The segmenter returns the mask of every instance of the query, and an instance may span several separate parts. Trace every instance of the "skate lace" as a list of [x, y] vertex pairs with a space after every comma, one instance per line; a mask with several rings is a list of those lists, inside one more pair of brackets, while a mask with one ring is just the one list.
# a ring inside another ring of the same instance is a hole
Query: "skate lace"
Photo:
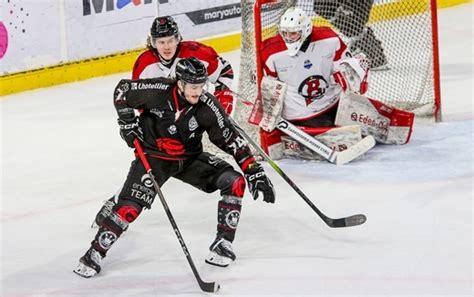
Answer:
[[228, 241], [224, 239], [223, 238], [220, 244], [219, 244], [223, 249], [232, 253], [233, 253], [233, 248], [231, 242]]

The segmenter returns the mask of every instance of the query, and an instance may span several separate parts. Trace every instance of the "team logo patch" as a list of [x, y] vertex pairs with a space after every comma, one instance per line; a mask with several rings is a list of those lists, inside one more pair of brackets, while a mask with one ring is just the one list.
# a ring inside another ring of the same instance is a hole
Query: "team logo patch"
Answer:
[[298, 93], [304, 97], [307, 106], [312, 103], [316, 100], [321, 99], [325, 94], [326, 90], [329, 85], [326, 80], [322, 76], [318, 75], [314, 75], [309, 77], [303, 81], [300, 85], [298, 89]]
[[310, 69], [313, 65], [310, 60], [308, 60], [308, 59], [304, 61], [304, 65], [303, 65], [305, 69]]
[[130, 87], [129, 88], [129, 83], [125, 83], [123, 84], [122, 84], [120, 88], [123, 92], [127, 92], [128, 91]]
[[192, 131], [196, 130], [198, 126], [198, 124], [196, 118], [193, 116], [192, 116], [189, 122], [189, 130]]
[[102, 249], [107, 250], [110, 248], [113, 243], [117, 240], [117, 235], [110, 231], [105, 231], [100, 234], [98, 240], [99, 245]]
[[149, 188], [153, 187], [153, 184], [149, 175], [148, 174], [144, 174], [141, 178], [141, 180], [142, 184]]
[[167, 130], [168, 130], [168, 132], [172, 135], [177, 133], [177, 127], [174, 125], [170, 125], [172, 126], [169, 126]]
[[223, 160], [215, 156], [209, 156], [208, 161], [209, 164], [211, 165], [215, 165], [223, 161]]
[[150, 112], [156, 115], [160, 118], [163, 118], [163, 111], [159, 110], [155, 108], [151, 109], [150, 108]]
[[352, 114], [351, 112], [351, 120], [353, 121], [357, 121], [358, 117], [357, 113], [353, 112]]
[[234, 210], [232, 211], [231, 211], [227, 214], [225, 219], [227, 226], [231, 228], [232, 229], [236, 229], [240, 218], [240, 213], [238, 210]]
[[229, 128], [225, 128], [223, 132], [223, 136], [226, 140], [227, 142], [228, 140], [231, 135], [230, 129]]
[[119, 87], [115, 90], [114, 99], [115, 102], [117, 103], [121, 103], [121, 101], [125, 101], [126, 100], [125, 96], [124, 96], [127, 91], [128, 93], [129, 87], [130, 89], [129, 83], [121, 83]]

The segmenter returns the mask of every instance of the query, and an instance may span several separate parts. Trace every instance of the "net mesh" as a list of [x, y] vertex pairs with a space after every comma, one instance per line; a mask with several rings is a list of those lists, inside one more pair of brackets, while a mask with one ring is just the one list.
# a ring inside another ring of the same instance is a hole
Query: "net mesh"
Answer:
[[[318, 0], [281, 0], [261, 5], [260, 25], [254, 19], [254, 8], [255, 0], [241, 0], [242, 26], [241, 53], [238, 90], [241, 96], [253, 101], [257, 95], [257, 71], [256, 52], [260, 46], [255, 41], [255, 32], [261, 29], [262, 41], [277, 34], [277, 25], [280, 17], [288, 7], [297, 5], [312, 17], [314, 26], [329, 26], [337, 32], [349, 47], [352, 53], [363, 52], [373, 61], [368, 96], [395, 107], [414, 112], [418, 118], [434, 119], [436, 105], [433, 64], [434, 57], [431, 6], [431, 0], [380, 0], [376, 1]], [[246, 130], [250, 130], [252, 135], [258, 138], [256, 128], [246, 124], [252, 107], [237, 102], [235, 116], [238, 122], [246, 126]]]

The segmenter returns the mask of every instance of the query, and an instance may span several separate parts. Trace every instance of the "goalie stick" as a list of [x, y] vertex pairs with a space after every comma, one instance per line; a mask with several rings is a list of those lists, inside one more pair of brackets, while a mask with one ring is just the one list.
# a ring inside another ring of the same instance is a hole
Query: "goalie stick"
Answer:
[[286, 120], [279, 118], [277, 122], [277, 128], [286, 134], [290, 136], [313, 151], [327, 159], [328, 161], [337, 165], [343, 165], [355, 159], [374, 147], [375, 143], [375, 139], [370, 134], [355, 144], [342, 151], [338, 151], [330, 148], [310, 135], [299, 129], [297, 127]]
[[[277, 120], [276, 128], [293, 138], [311, 150], [325, 158], [331, 163], [338, 165], [343, 165], [355, 159], [368, 151], [375, 146], [375, 140], [373, 136], [369, 135], [347, 149], [342, 151], [336, 151], [295, 126], [286, 120], [279, 117]], [[253, 106], [253, 103], [234, 91], [230, 91], [237, 96], [242, 103], [249, 106]]]
[[138, 155], [145, 169], [153, 184], [156, 191], [176, 235], [184, 253], [186, 257], [196, 279], [202, 291], [209, 292], [216, 292], [220, 289], [220, 285], [214, 282], [206, 282], [202, 280], [197, 270], [182, 236], [167, 203], [161, 190], [152, 172], [151, 167], [143, 150], [140, 141], [136, 138], [133, 143], [136, 149]]
[[233, 118], [229, 117], [232, 123], [236, 128], [242, 135], [259, 153], [272, 167], [299, 195], [318, 215], [328, 226], [332, 228], [349, 227], [355, 226], [363, 224], [366, 220], [366, 216], [362, 214], [358, 214], [347, 217], [334, 219], [327, 216], [316, 207], [311, 201], [282, 170], [275, 161], [272, 160], [263, 150], [236, 122]]

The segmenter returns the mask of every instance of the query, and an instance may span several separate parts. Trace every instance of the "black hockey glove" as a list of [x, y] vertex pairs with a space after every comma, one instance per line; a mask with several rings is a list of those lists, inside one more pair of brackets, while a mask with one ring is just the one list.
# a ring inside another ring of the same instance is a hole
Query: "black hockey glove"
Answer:
[[260, 164], [254, 162], [249, 164], [245, 171], [244, 170], [244, 175], [246, 179], [248, 184], [249, 190], [255, 201], [259, 195], [259, 191], [261, 191], [263, 195], [263, 200], [268, 203], [275, 203], [275, 194], [273, 186], [270, 180], [269, 180]]
[[143, 133], [141, 128], [139, 124], [139, 117], [135, 117], [129, 120], [120, 119], [119, 117], [118, 122], [120, 130], [120, 134], [122, 138], [127, 144], [130, 148], [134, 148], [135, 147], [133, 143], [133, 142], [137, 137], [142, 143], [143, 141]]

